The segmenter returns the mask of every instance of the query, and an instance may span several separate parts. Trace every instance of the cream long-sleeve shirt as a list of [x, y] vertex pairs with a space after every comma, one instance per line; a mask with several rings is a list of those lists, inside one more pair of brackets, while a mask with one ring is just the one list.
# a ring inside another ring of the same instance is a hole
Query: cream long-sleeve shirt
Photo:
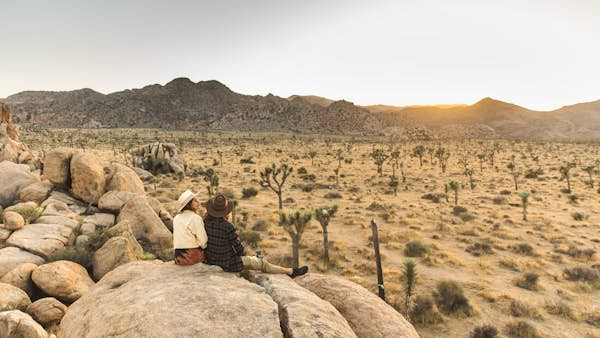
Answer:
[[173, 244], [175, 249], [180, 249], [195, 248], [199, 247], [206, 248], [208, 239], [201, 216], [189, 210], [184, 210], [183, 212], [175, 216], [173, 223]]

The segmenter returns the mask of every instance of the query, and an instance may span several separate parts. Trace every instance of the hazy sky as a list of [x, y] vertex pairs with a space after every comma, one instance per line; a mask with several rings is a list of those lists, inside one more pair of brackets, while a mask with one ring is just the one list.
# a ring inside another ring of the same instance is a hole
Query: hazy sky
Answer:
[[0, 8], [0, 98], [24, 90], [68, 90], [88, 87], [105, 93], [157, 83], [163, 84], [176, 77], [186, 76], [195, 81], [215, 79], [242, 94], [273, 94], [281, 96], [314, 94], [336, 99], [343, 98], [363, 105], [379, 103], [397, 105], [447, 103], [472, 103], [487, 96], [519, 104], [532, 109], [552, 109], [569, 104], [600, 99], [600, 0], [479, 0], [313, 1], [309, 0], [171, 1], [53, 1], [1, 0]]

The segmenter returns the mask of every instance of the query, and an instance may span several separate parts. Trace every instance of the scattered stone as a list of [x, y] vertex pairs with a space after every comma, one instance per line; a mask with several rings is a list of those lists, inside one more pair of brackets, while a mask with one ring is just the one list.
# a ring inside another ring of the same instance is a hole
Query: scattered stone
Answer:
[[86, 269], [80, 265], [74, 262], [61, 260], [39, 266], [32, 274], [32, 279], [36, 286], [49, 295], [55, 297], [64, 302], [70, 303], [75, 301], [85, 294], [94, 286], [94, 282], [89, 276]]
[[145, 191], [143, 183], [135, 171], [124, 165], [119, 163], [113, 163], [111, 168], [109, 170], [109, 174], [107, 180], [106, 191], [126, 191], [141, 195], [145, 195]]
[[69, 207], [66, 203], [57, 200], [53, 200], [48, 203], [48, 200], [42, 203], [42, 207], [46, 207], [41, 215], [48, 216], [61, 216], [69, 218], [76, 215]]
[[67, 189], [70, 185], [70, 165], [71, 159], [74, 153], [72, 149], [62, 147], [51, 150], [46, 154], [44, 160], [44, 176], [53, 184]]
[[38, 256], [26, 251], [19, 248], [13, 247], [8, 247], [0, 249], [0, 278], [4, 276], [4, 275], [18, 266], [24, 263], [31, 263], [39, 265], [44, 263], [44, 259]]
[[70, 163], [71, 183], [71, 191], [74, 196], [87, 203], [96, 204], [104, 192], [105, 190], [105, 178], [103, 166], [95, 155], [88, 153], [78, 152], [73, 155]]
[[21, 190], [19, 196], [21, 201], [32, 201], [38, 204], [40, 204], [47, 199], [51, 192], [54, 187], [51, 183], [47, 182], [37, 182], [32, 184], [31, 184]]
[[62, 216], [42, 216], [37, 219], [36, 223], [53, 224], [59, 224], [70, 228], [74, 230], [75, 231], [79, 229], [80, 225], [78, 221], [74, 219], [68, 217]]
[[310, 291], [301, 287], [287, 276], [283, 275], [255, 273], [249, 273], [249, 280], [265, 288], [266, 291], [278, 305], [280, 322], [285, 337], [357, 337], [346, 320], [338, 311], [335, 307], [328, 302], [323, 300]]
[[32, 263], [24, 263], [19, 265], [7, 273], [0, 279], [0, 283], [4, 283], [12, 285], [26, 292], [29, 297], [32, 299], [36, 291], [36, 287], [31, 280], [31, 274], [38, 266]]
[[0, 206], [7, 207], [17, 202], [19, 198], [20, 191], [24, 188], [33, 183], [38, 182], [38, 178], [25, 170], [19, 165], [13, 162], [8, 161], [0, 162]]
[[28, 295], [22, 290], [10, 284], [0, 283], [0, 312], [4, 311], [17, 310], [25, 310], [30, 303], [31, 305], [31, 301]]
[[63, 317], [67, 310], [67, 306], [66, 306], [55, 298], [53, 297], [45, 297], [47, 298], [42, 298], [32, 303], [27, 307], [26, 312], [31, 315], [33, 319], [44, 326], [48, 326], [54, 323], [58, 323]]
[[87, 217], [83, 220], [83, 223], [90, 223], [95, 225], [99, 227], [103, 227], [104, 228], [113, 226], [115, 223], [115, 219], [116, 219], [115, 215], [107, 213], [96, 213]]
[[97, 280], [101, 279], [105, 274], [113, 270], [118, 266], [138, 260], [138, 258], [134, 252], [131, 244], [126, 237], [117, 236], [111, 238], [99, 249], [93, 254], [92, 261], [94, 278]]
[[113, 191], [108, 191], [99, 199], [98, 205], [100, 209], [115, 213], [118, 213], [124, 204], [137, 195], [131, 192]]
[[15, 212], [11, 211], [4, 211], [2, 218], [4, 224], [4, 228], [10, 230], [18, 230], [24, 227], [25, 225], [25, 221], [23, 217], [19, 214]]
[[143, 182], [150, 183], [154, 181], [155, 179], [154, 175], [150, 172], [141, 168], [135, 167], [133, 169], [138, 176]]
[[313, 274], [311, 273], [294, 279], [299, 285], [313, 292], [321, 298], [329, 302], [343, 315], [358, 337], [419, 337], [413, 326], [399, 313], [393, 308], [382, 300], [361, 286], [337, 276]]
[[54, 252], [64, 247], [65, 245], [72, 244], [74, 240], [73, 231], [71, 228], [58, 224], [29, 224], [23, 228], [12, 233], [6, 243], [9, 245], [18, 247], [31, 252], [42, 257], [47, 258]]
[[42, 326], [33, 320], [30, 315], [18, 310], [0, 312], [0, 337], [4, 338], [7, 337], [40, 338], [48, 338], [48, 333], [44, 330]]
[[[61, 322], [62, 337], [156, 336], [158, 332], [167, 332], [173, 337], [282, 337], [277, 305], [265, 292], [263, 288], [233, 274], [223, 272], [219, 267], [200, 264], [185, 267], [177, 266], [172, 262], [164, 263], [158, 261], [138, 261], [121, 266], [105, 275], [90, 292], [71, 305]], [[210, 320], [198, 320], [203, 317]]]

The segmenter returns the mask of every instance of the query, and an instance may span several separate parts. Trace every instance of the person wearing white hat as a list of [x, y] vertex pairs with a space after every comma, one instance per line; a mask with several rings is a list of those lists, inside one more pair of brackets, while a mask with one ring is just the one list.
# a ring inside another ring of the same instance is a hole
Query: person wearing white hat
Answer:
[[202, 217], [198, 213], [201, 205], [195, 194], [191, 190], [187, 190], [180, 195], [177, 204], [177, 214], [173, 221], [173, 242], [175, 253], [175, 264], [180, 265], [189, 265], [207, 261], [205, 260], [205, 251], [208, 240]]

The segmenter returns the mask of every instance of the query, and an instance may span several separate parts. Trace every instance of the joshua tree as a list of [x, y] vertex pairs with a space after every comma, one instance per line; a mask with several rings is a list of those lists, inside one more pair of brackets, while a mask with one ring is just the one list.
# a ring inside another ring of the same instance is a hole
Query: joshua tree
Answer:
[[397, 191], [399, 184], [399, 183], [396, 177], [393, 176], [389, 179], [391, 179], [389, 185], [393, 190], [394, 196], [397, 196]]
[[570, 174], [570, 170], [576, 166], [575, 162], [566, 162], [564, 165], [559, 168], [559, 170], [562, 176], [562, 178], [566, 179], [567, 183], [567, 193], [571, 193]]
[[376, 149], [375, 151], [374, 149], [370, 155], [374, 160], [376, 165], [377, 165], [377, 172], [381, 177], [383, 174], [382, 167], [386, 160], [388, 159], [389, 155], [385, 154], [385, 152], [381, 149]]
[[485, 162], [486, 158], [486, 154], [482, 153], [481, 153], [477, 155], [478, 161], [479, 159], [480, 167], [480, 171], [482, 174], [483, 170], [483, 163]]
[[469, 178], [470, 189], [473, 190], [475, 186], [473, 178], [474, 173], [474, 169], [472, 168], [466, 168], [463, 174], [466, 176], [470, 177]]
[[513, 161], [507, 165], [508, 170], [509, 169], [510, 169], [513, 179], [515, 187], [515, 191], [519, 190], [518, 189], [518, 177], [520, 176], [520, 172], [517, 169]]
[[447, 166], [447, 162], [450, 156], [450, 152], [444, 148], [442, 147], [440, 145], [436, 151], [436, 156], [440, 164], [441, 169], [443, 174], [445, 172]]
[[260, 173], [261, 183], [262, 186], [268, 186], [271, 190], [277, 194], [278, 198], [278, 202], [279, 210], [282, 210], [282, 188], [286, 181], [289, 175], [293, 172], [293, 168], [284, 163], [277, 167], [273, 162], [272, 167], [267, 167]]
[[490, 151], [489, 151], [488, 155], [487, 155], [490, 162], [491, 169], [492, 168], [494, 168], [495, 158], [495, 152], [496, 151], [492, 150]]
[[392, 164], [392, 178], [396, 178], [396, 168], [397, 168], [399, 163], [400, 153], [397, 149], [396, 151], [391, 152], [390, 156], [393, 161]]
[[458, 161], [458, 164], [462, 165], [464, 170], [466, 171], [466, 170], [469, 166], [470, 161], [469, 163], [468, 155], [465, 153], [463, 153], [461, 157]]
[[209, 196], [213, 196], [215, 193], [219, 185], [219, 178], [214, 169], [210, 168], [209, 168], [205, 171], [204, 176], [204, 180], [208, 183], [207, 187], [207, 191]]
[[324, 247], [323, 256], [325, 270], [329, 268], [329, 257], [328, 230], [328, 226], [330, 221], [335, 215], [338, 209], [338, 205], [335, 205], [331, 207], [324, 207], [326, 206], [319, 207], [314, 210], [314, 214], [315, 218], [320, 224], [322, 228], [323, 236], [323, 243]]
[[594, 187], [594, 183], [592, 175], [594, 171], [595, 167], [594, 165], [589, 165], [591, 166], [588, 166], [583, 169], [589, 176], [589, 180], [588, 184], [593, 188]]
[[217, 153], [219, 157], [219, 162], [221, 167], [222, 167], [223, 159], [223, 154], [221, 150], [217, 150]]
[[343, 155], [343, 151], [340, 147], [336, 152], [336, 158], [338, 161], [338, 168], [342, 168], [341, 167], [342, 160], [345, 158], [341, 155]]
[[526, 221], [527, 221], [527, 214], [528, 200], [530, 193], [526, 191], [522, 192], [521, 191], [520, 195], [522, 203], [523, 213], [523, 220]]
[[422, 160], [426, 150], [424, 146], [422, 145], [417, 145], [419, 146], [414, 147], [412, 151], [412, 155], [413, 157], [417, 157], [419, 158], [419, 162], [421, 168], [423, 163]]
[[450, 181], [448, 184], [448, 189], [453, 191], [454, 193], [454, 205], [457, 206], [458, 204], [458, 193], [461, 188], [461, 184], [459, 182], [455, 181]]
[[409, 259], [405, 260], [403, 268], [404, 279], [405, 289], [405, 314], [407, 317], [410, 312], [410, 298], [412, 297], [417, 276], [416, 263], [413, 259], [409, 258]]
[[435, 149], [431, 147], [427, 147], [427, 152], [429, 155], [430, 161], [430, 165], [432, 166], [434, 165], [433, 161], [433, 157], [435, 153]]
[[308, 223], [312, 217], [312, 213], [304, 211], [296, 211], [296, 212], [288, 214], [284, 212], [280, 212], [280, 218], [279, 225], [283, 227], [289, 235], [292, 241], [292, 245], [293, 267], [296, 268], [299, 266], [299, 248], [301, 239], [305, 229]]
[[339, 186], [339, 177], [340, 169], [339, 167], [335, 169], [334, 168], [334, 172], [336, 176], [335, 175], [336, 179], [336, 186]]
[[317, 152], [314, 150], [310, 150], [308, 153], [308, 155], [311, 159], [311, 165], [314, 166], [314, 159], [317, 155]]

